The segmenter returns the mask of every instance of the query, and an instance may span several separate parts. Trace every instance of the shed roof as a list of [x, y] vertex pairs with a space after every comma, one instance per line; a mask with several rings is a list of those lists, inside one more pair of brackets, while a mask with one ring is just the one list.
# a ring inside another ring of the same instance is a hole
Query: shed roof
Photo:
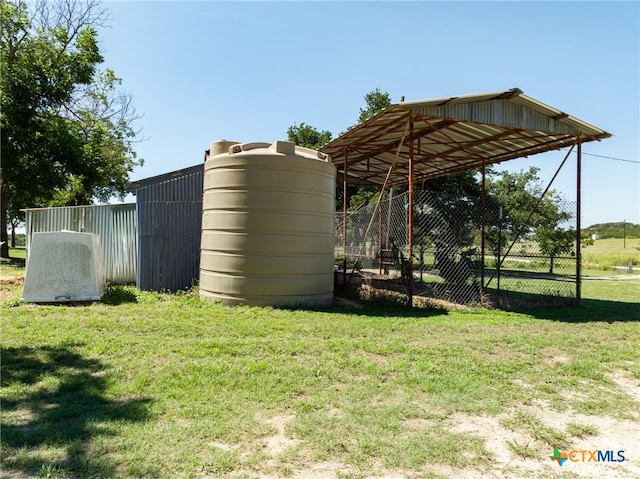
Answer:
[[384, 184], [392, 163], [394, 166], [389, 176], [389, 185], [407, 184], [408, 178], [410, 148], [413, 138], [414, 166], [414, 179], [418, 181], [460, 172], [504, 161], [554, 150], [573, 145], [580, 136], [582, 143], [611, 137], [610, 133], [527, 96], [518, 87], [505, 91], [393, 104], [372, 118], [348, 131], [323, 147], [321, 151], [330, 155], [340, 175], [344, 172], [345, 156], [349, 181], [368, 184]]
[[204, 163], [202, 162], [195, 165], [177, 170], [165, 173], [155, 176], [129, 182], [125, 186], [125, 190], [127, 193], [131, 193], [135, 195], [138, 189], [145, 188], [156, 185], [190, 175], [201, 173], [204, 171]]

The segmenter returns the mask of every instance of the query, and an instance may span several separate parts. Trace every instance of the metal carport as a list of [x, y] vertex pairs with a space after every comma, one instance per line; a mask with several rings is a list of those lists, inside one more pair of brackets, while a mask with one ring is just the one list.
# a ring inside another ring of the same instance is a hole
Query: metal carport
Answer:
[[[409, 197], [408, 245], [410, 269], [413, 263], [412, 228], [414, 183], [424, 180], [475, 169], [484, 171], [486, 166], [514, 159], [571, 147], [566, 159], [576, 146], [577, 152], [576, 180], [577, 184], [577, 258], [576, 262], [577, 300], [580, 301], [580, 222], [581, 144], [591, 141], [597, 141], [610, 137], [610, 133], [527, 96], [518, 87], [504, 91], [427, 100], [395, 103], [365, 122], [353, 128], [323, 147], [321, 151], [330, 155], [343, 183], [344, 193], [344, 225], [348, 206], [347, 187], [350, 182], [359, 184], [378, 185], [383, 189], [396, 185], [408, 185]], [[410, 271], [409, 304], [412, 305], [412, 275]], [[346, 255], [343, 269], [346, 276]], [[484, 260], [484, 233], [482, 254]]]

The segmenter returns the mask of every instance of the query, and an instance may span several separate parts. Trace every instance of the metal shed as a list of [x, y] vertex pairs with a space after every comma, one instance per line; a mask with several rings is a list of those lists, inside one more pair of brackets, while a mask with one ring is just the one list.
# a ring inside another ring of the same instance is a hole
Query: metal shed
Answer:
[[200, 163], [191, 167], [132, 182], [127, 185], [127, 191], [136, 196], [137, 239], [138, 243], [137, 258], [138, 265], [136, 283], [139, 289], [161, 291], [178, 291], [193, 286], [199, 276], [200, 254], [200, 239], [202, 219], [202, 205], [204, 165]]
[[105, 271], [105, 280], [115, 283], [130, 283], [136, 281], [137, 261], [136, 205], [132, 203], [126, 204], [73, 206], [63, 207], [25, 209], [26, 217], [26, 247], [28, 256], [34, 232], [51, 232], [64, 230], [98, 234], [100, 238], [102, 261]]

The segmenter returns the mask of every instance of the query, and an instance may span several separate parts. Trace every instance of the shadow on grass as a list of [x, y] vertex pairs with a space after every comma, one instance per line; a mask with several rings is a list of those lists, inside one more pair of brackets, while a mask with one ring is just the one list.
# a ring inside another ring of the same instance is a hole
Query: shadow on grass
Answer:
[[580, 306], [531, 309], [526, 310], [526, 314], [541, 319], [576, 323], [591, 322], [640, 322], [640, 303], [634, 303], [593, 299], [582, 299]]
[[503, 293], [499, 300], [495, 301], [499, 309], [523, 313], [541, 319], [578, 323], [583, 322], [640, 322], [640, 302], [636, 303], [629, 302], [597, 299], [582, 299], [579, 305], [574, 297], [547, 295], [508, 291]]
[[105, 393], [109, 382], [103, 366], [99, 361], [85, 358], [72, 350], [73, 346], [59, 347], [45, 347], [2, 348], [1, 384], [2, 389], [2, 468], [5, 473], [21, 476], [72, 478], [112, 477], [116, 472], [117, 465], [107, 453], [96, 451], [92, 444], [99, 437], [115, 434], [114, 429], [118, 423], [147, 420], [150, 399], [133, 399], [121, 400], [108, 398]]
[[138, 301], [137, 295], [132, 291], [121, 286], [109, 286], [107, 289], [100, 302], [104, 304], [116, 306], [125, 303], [137, 303]]
[[26, 264], [26, 258], [19, 258], [11, 257], [9, 258], [0, 258], [0, 264], [4, 267], [15, 269], [24, 269]]

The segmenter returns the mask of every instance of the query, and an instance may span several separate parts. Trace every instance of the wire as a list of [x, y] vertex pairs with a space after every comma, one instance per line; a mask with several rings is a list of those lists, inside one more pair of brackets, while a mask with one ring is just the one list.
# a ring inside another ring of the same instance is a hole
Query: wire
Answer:
[[637, 164], [640, 164], [640, 161], [631, 160], [619, 158], [617, 158], [593, 154], [583, 152], [582, 154], [585, 155], [597, 157], [612, 160], [626, 162]]

